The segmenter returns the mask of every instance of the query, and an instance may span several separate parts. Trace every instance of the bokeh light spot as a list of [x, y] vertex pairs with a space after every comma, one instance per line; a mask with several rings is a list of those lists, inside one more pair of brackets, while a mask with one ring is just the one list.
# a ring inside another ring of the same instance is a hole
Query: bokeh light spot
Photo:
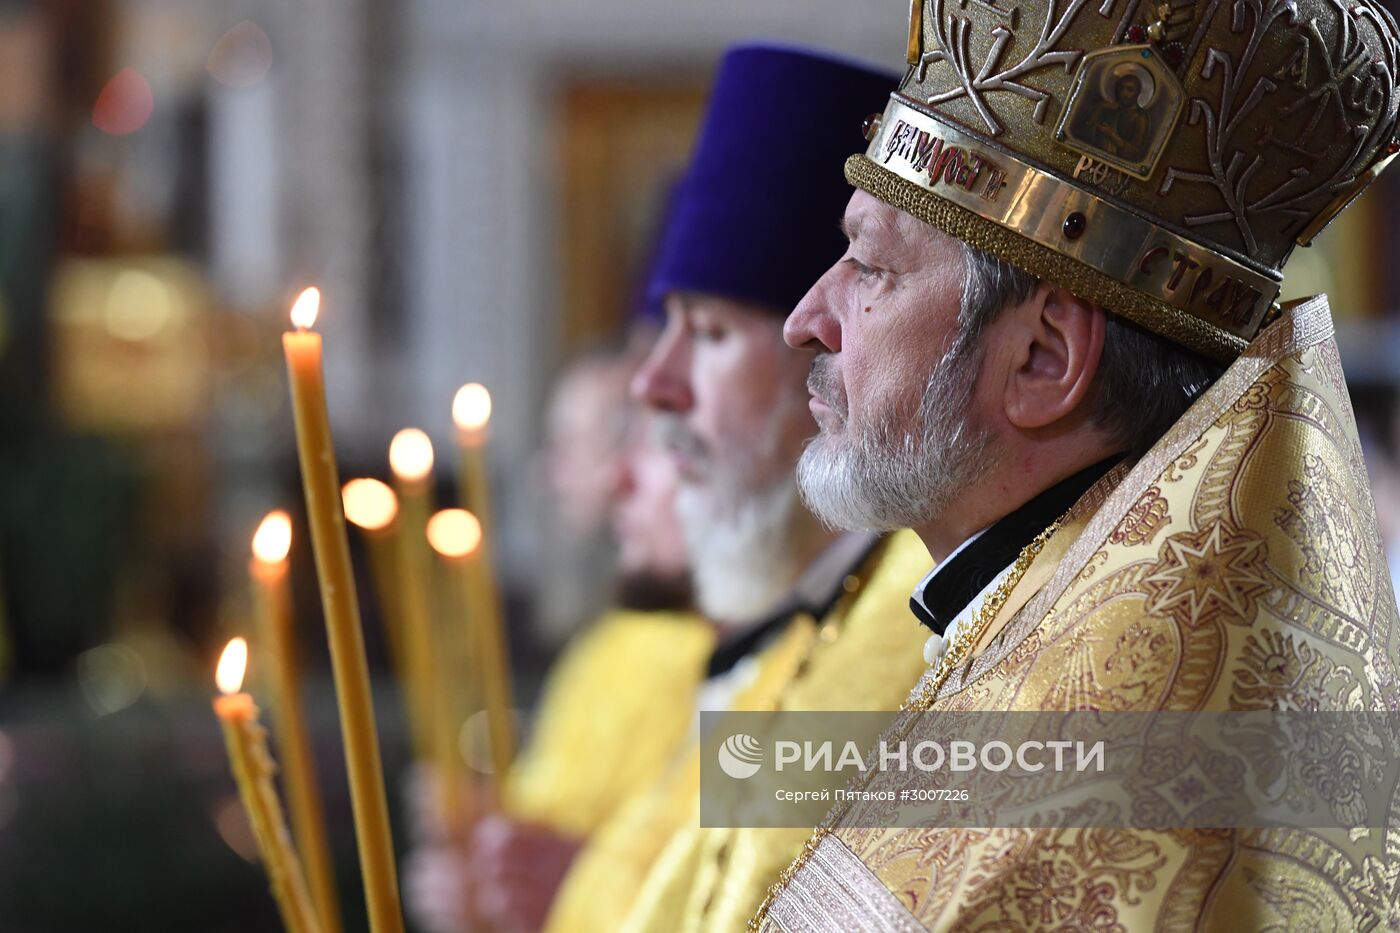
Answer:
[[459, 558], [468, 556], [476, 550], [482, 540], [482, 531], [478, 519], [469, 512], [461, 509], [447, 509], [434, 514], [428, 521], [426, 531], [430, 545], [438, 553], [446, 557]]
[[128, 67], [121, 70], [110, 79], [99, 94], [93, 108], [93, 123], [98, 129], [111, 135], [128, 135], [136, 132], [146, 125], [154, 112], [154, 98], [150, 84], [140, 72]]
[[139, 269], [127, 269], [118, 274], [113, 283], [107, 299], [104, 318], [105, 327], [112, 335], [128, 341], [141, 342], [155, 337], [170, 324], [175, 315], [174, 301], [168, 287], [153, 274]]
[[291, 518], [285, 510], [276, 510], [267, 514], [259, 525], [253, 537], [251, 548], [254, 558], [266, 564], [278, 564], [286, 559], [291, 547], [292, 531]]
[[354, 524], [366, 530], [375, 531], [388, 527], [396, 518], [398, 508], [396, 494], [389, 486], [378, 480], [370, 478], [351, 479], [344, 485], [342, 491], [343, 506], [347, 519]]
[[257, 842], [245, 810], [237, 794], [230, 794], [216, 803], [213, 809], [212, 817], [217, 832], [227, 845], [240, 857], [251, 863], [255, 863], [258, 858]]
[[237, 89], [249, 88], [261, 82], [269, 73], [273, 60], [272, 43], [264, 30], [252, 22], [244, 20], [227, 30], [215, 44], [206, 61], [206, 70], [219, 83]]
[[389, 458], [391, 469], [396, 476], [409, 481], [421, 481], [431, 474], [434, 463], [434, 454], [432, 442], [425, 432], [417, 428], [405, 428], [394, 435], [389, 446]]
[[136, 652], [123, 645], [113, 643], [99, 646], [83, 653], [77, 659], [77, 677], [80, 690], [91, 708], [99, 716], [109, 715], [125, 709], [135, 703], [146, 690], [147, 680], [144, 662]]
[[464, 430], [478, 430], [485, 427], [490, 418], [492, 407], [490, 392], [481, 383], [469, 383], [461, 387], [454, 396], [452, 407], [452, 416], [457, 428]]

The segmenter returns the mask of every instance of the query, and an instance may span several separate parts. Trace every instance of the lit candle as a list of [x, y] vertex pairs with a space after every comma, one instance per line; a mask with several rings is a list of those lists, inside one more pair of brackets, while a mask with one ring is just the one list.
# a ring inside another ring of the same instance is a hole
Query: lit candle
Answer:
[[459, 480], [459, 493], [462, 507], [472, 512], [487, 529], [490, 525], [490, 505], [484, 453], [492, 407], [490, 392], [480, 383], [470, 383], [461, 386], [454, 396], [452, 404], [452, 418], [456, 429], [461, 462], [461, 472]]
[[465, 595], [469, 613], [473, 651], [487, 717], [493, 771], [499, 780], [503, 778], [514, 756], [515, 742], [509, 663], [499, 614], [481, 612], [481, 600], [473, 597], [484, 591], [481, 583], [484, 530], [474, 515], [462, 509], [448, 509], [437, 513], [430, 522], [430, 534], [434, 549], [441, 555], [457, 585]]
[[290, 518], [284, 510], [268, 513], [253, 536], [250, 569], [264, 644], [271, 648], [279, 755], [284, 767], [284, 786], [298, 850], [302, 855], [322, 927], [333, 933], [340, 929], [339, 909], [322, 805], [302, 702], [289, 586], [288, 559], [292, 535]]
[[408, 708], [416, 755], [422, 760], [436, 760], [434, 712], [440, 686], [435, 675], [431, 614], [431, 559], [424, 535], [430, 510], [430, 483], [434, 462], [434, 452], [430, 438], [419, 428], [406, 428], [394, 435], [389, 448], [389, 461], [400, 506], [398, 532], [399, 619], [403, 627], [406, 668], [408, 672]]
[[[440, 804], [446, 825], [452, 830], [464, 826], [465, 804], [462, 794], [462, 756], [458, 742], [463, 709], [471, 703], [456, 704], [446, 689], [439, 692], [436, 721], [437, 725], [437, 776]], [[426, 537], [432, 549], [449, 564], [454, 596], [462, 596], [454, 569], [477, 548], [480, 538], [479, 528], [474, 523], [466, 527], [450, 518], [461, 510], [450, 510], [433, 515], [426, 525]], [[467, 662], [453, 678], [444, 678], [444, 687], [449, 681], [463, 687], [469, 687], [474, 675], [470, 659], [470, 630], [457, 627], [450, 634], [464, 637], [448, 639], [453, 648], [468, 646], [469, 650], [465, 652], [451, 650], [439, 652], [439, 658], [449, 657], [461, 664], [465, 653]]]
[[459, 493], [464, 505], [480, 523], [480, 546], [466, 576], [468, 582], [465, 597], [474, 631], [487, 633], [477, 637], [478, 655], [482, 645], [492, 646], [483, 662], [483, 687], [488, 699], [495, 693], [498, 710], [494, 719], [490, 719], [492, 758], [498, 774], [502, 774], [513, 758], [515, 744], [513, 722], [510, 715], [510, 682], [502, 619], [501, 601], [492, 545], [491, 499], [485, 457], [492, 406], [490, 392], [480, 383], [468, 383], [459, 388], [453, 398], [452, 416], [456, 430], [461, 462]]
[[325, 396], [321, 337], [311, 330], [319, 307], [319, 291], [307, 288], [291, 310], [295, 331], [283, 335], [296, 428], [297, 444], [343, 734], [347, 771], [370, 929], [376, 933], [399, 933], [403, 926], [384, 784], [359, 612], [340, 497], [340, 486]]
[[223, 729], [231, 765], [284, 926], [291, 933], [313, 933], [322, 929], [312, 903], [305, 879], [288, 831], [272, 780], [276, 767], [267, 748], [265, 730], [258, 722], [258, 709], [249, 694], [240, 692], [247, 661], [247, 644], [243, 638], [234, 638], [225, 649], [216, 668], [216, 684], [223, 695], [214, 700], [213, 707]]
[[366, 548], [384, 627], [386, 644], [392, 665], [402, 690], [407, 690], [407, 672], [404, 665], [401, 625], [399, 614], [397, 527], [398, 503], [396, 494], [387, 484], [372, 478], [351, 479], [342, 487], [342, 500], [346, 518], [360, 529]]

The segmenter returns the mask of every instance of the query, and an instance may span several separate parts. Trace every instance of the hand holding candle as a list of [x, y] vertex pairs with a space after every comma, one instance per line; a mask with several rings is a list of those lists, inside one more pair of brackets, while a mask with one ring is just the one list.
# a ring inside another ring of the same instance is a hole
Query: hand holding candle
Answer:
[[297, 444], [338, 701], [359, 854], [371, 931], [375, 933], [401, 933], [403, 926], [393, 848], [361, 623], [343, 517], [338, 473], [325, 396], [320, 335], [310, 331], [319, 309], [319, 291], [307, 288], [292, 308], [292, 321], [298, 330], [283, 335], [296, 426]]
[[340, 930], [339, 909], [320, 793], [302, 704], [300, 676], [291, 608], [287, 559], [292, 539], [291, 521], [285, 510], [267, 514], [253, 537], [251, 571], [263, 644], [269, 648], [275, 682], [276, 732], [291, 820], [322, 927], [331, 933]]
[[290, 933], [318, 933], [322, 930], [272, 782], [275, 766], [266, 746], [266, 732], [258, 722], [258, 709], [250, 695], [240, 692], [247, 662], [247, 644], [243, 638], [234, 638], [225, 649], [217, 666], [216, 682], [223, 695], [215, 699], [213, 706], [224, 732], [231, 765], [284, 925]]

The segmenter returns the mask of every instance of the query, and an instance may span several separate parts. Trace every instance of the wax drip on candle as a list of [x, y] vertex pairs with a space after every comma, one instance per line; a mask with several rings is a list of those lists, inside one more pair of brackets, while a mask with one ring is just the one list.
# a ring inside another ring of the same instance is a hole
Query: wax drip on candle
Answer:
[[259, 721], [259, 711], [249, 694], [240, 692], [248, 658], [248, 647], [244, 638], [231, 639], [220, 658], [214, 679], [223, 695], [214, 701], [214, 709], [223, 730], [232, 769], [246, 814], [258, 843], [258, 849], [285, 927], [291, 933], [322, 933], [324, 926], [314, 908], [302, 867], [287, 827], [273, 778], [277, 769], [266, 744], [267, 733]]

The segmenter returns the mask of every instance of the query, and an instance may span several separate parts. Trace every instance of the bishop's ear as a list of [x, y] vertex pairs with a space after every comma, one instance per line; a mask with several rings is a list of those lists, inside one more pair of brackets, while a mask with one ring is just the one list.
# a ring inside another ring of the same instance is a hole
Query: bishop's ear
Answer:
[[1093, 383], [1101, 359], [1106, 325], [1104, 309], [1057, 286], [1043, 282], [1025, 302], [1010, 310], [1006, 336], [1010, 341], [1004, 411], [1009, 422], [1022, 430], [1038, 430], [1083, 417], [1081, 407]]

